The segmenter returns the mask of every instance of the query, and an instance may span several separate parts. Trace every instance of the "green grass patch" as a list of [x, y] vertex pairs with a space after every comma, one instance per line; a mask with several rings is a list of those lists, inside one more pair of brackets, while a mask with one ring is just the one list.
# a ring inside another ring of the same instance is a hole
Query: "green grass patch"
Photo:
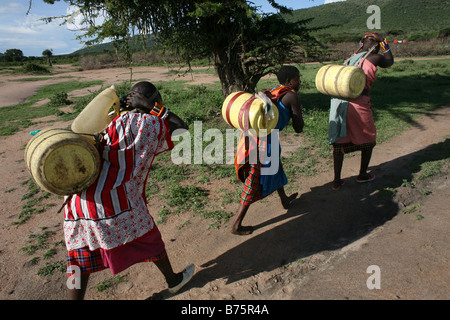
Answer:
[[405, 214], [410, 214], [414, 212], [423, 205], [420, 203], [415, 203], [410, 205], [407, 208], [402, 211]]
[[98, 283], [96, 287], [98, 292], [102, 292], [106, 291], [115, 287], [119, 284], [125, 281], [126, 281], [126, 276], [122, 276], [116, 275], [109, 279], [107, 279]]
[[170, 207], [174, 208], [174, 212], [178, 214], [186, 210], [198, 211], [204, 207], [208, 195], [207, 191], [200, 188], [196, 186], [186, 186], [174, 185], [169, 187], [168, 191], [165, 196], [166, 200], [166, 204]]
[[46, 262], [44, 267], [39, 268], [38, 272], [36, 273], [40, 276], [50, 276], [54, 274], [55, 272], [59, 272], [62, 273], [66, 271], [67, 265], [66, 261], [56, 261], [56, 262], [49, 263], [51, 262]]
[[49, 237], [54, 235], [56, 233], [54, 232], [49, 231], [45, 231], [40, 234], [30, 234], [28, 238], [29, 238], [29, 242], [31, 242], [32, 243], [28, 245], [21, 248], [20, 250], [26, 254], [27, 255], [32, 255], [36, 253], [39, 250], [48, 248], [48, 239]]
[[56, 255], [58, 248], [65, 248], [64, 242], [60, 241], [49, 243], [49, 239], [56, 234], [55, 232], [46, 230], [44, 226], [41, 233], [37, 234], [33, 233], [28, 236], [28, 244], [20, 249], [20, 251], [27, 255], [31, 256], [43, 251], [42, 255], [41, 257], [37, 256], [32, 257], [28, 262], [28, 266], [37, 265], [42, 259], [47, 260], [44, 265], [38, 269], [37, 274], [41, 276], [48, 276], [52, 275], [55, 271], [60, 272], [65, 272], [66, 268], [66, 261], [56, 261], [52, 262], [48, 261]]
[[449, 159], [444, 159], [440, 160], [432, 161], [422, 163], [421, 168], [421, 170], [416, 174], [414, 179], [417, 181], [421, 181], [438, 174], [441, 172], [444, 166], [448, 166], [449, 162]]
[[214, 210], [212, 211], [205, 211], [201, 213], [201, 217], [205, 219], [211, 219], [214, 221], [209, 224], [210, 229], [211, 228], [218, 229], [222, 224], [227, 222], [231, 217], [233, 215], [232, 213], [221, 210]]
[[440, 174], [448, 169], [450, 165], [450, 155], [449, 140], [447, 136], [445, 140], [431, 146], [426, 150], [420, 154], [414, 157], [408, 164], [407, 168], [413, 173], [411, 179], [410, 184], [414, 186], [416, 184], [427, 179]]
[[26, 202], [22, 205], [22, 209], [18, 216], [18, 220], [12, 223], [15, 225], [19, 225], [24, 223], [30, 219], [33, 215], [42, 213], [49, 207], [54, 205], [52, 204], [42, 204], [42, 200], [47, 199], [52, 195], [48, 192], [45, 192], [40, 189], [31, 178], [22, 183], [23, 185], [27, 184], [27, 192], [22, 196], [21, 200]]

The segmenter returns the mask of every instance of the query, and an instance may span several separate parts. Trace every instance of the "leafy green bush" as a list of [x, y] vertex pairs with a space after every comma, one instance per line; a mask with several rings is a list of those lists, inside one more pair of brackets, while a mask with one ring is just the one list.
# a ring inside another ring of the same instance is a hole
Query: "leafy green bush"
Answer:
[[22, 69], [24, 73], [43, 74], [48, 74], [50, 73], [49, 69], [43, 66], [32, 62], [29, 62], [25, 64]]
[[73, 103], [69, 100], [68, 99], [68, 94], [65, 92], [59, 92], [50, 97], [49, 107], [57, 107], [67, 105]]

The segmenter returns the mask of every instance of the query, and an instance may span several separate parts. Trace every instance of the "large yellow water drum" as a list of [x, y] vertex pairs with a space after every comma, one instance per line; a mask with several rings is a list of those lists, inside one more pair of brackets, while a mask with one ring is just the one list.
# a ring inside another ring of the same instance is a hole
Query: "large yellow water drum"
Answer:
[[249, 131], [250, 134], [258, 136], [266, 136], [274, 129], [277, 124], [279, 116], [278, 110], [275, 104], [272, 103], [273, 114], [274, 118], [270, 120], [265, 116], [264, 107], [264, 102], [253, 94], [242, 91], [236, 92], [229, 94], [222, 105], [222, 115], [225, 121], [234, 128], [243, 130], [254, 129]]
[[58, 195], [70, 195], [81, 191], [89, 187], [96, 179], [99, 173], [100, 167], [100, 156], [98, 151], [94, 145], [86, 139], [70, 130], [62, 129], [47, 129], [41, 131], [28, 142], [25, 152], [25, 159], [26, 165], [37, 185], [42, 189]]
[[361, 95], [366, 83], [366, 77], [362, 69], [356, 66], [334, 65], [326, 65], [319, 69], [315, 79], [316, 87], [320, 92], [327, 95], [345, 99], [353, 99]]

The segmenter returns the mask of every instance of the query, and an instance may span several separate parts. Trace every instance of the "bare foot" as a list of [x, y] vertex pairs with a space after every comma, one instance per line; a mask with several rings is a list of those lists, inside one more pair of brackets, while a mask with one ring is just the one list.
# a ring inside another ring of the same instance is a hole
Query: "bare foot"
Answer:
[[252, 226], [239, 226], [241, 227], [231, 229], [231, 233], [238, 235], [247, 235], [251, 234], [254, 230]]
[[282, 203], [284, 209], [288, 209], [289, 208], [292, 201], [295, 200], [298, 194], [299, 193], [295, 193], [283, 200], [282, 201], [281, 199]]

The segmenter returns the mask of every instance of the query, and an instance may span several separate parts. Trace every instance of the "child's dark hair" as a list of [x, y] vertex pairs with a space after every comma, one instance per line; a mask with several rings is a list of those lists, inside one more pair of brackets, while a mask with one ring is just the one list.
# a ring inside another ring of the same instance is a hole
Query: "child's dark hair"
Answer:
[[142, 81], [135, 84], [132, 89], [138, 91], [143, 94], [149, 99], [153, 101], [158, 97], [159, 93], [159, 92], [155, 86], [151, 83], [147, 81]]
[[294, 66], [282, 66], [278, 72], [277, 74], [277, 78], [280, 84], [285, 84], [289, 79], [293, 79], [298, 76], [299, 76], [300, 73], [298, 69]]

